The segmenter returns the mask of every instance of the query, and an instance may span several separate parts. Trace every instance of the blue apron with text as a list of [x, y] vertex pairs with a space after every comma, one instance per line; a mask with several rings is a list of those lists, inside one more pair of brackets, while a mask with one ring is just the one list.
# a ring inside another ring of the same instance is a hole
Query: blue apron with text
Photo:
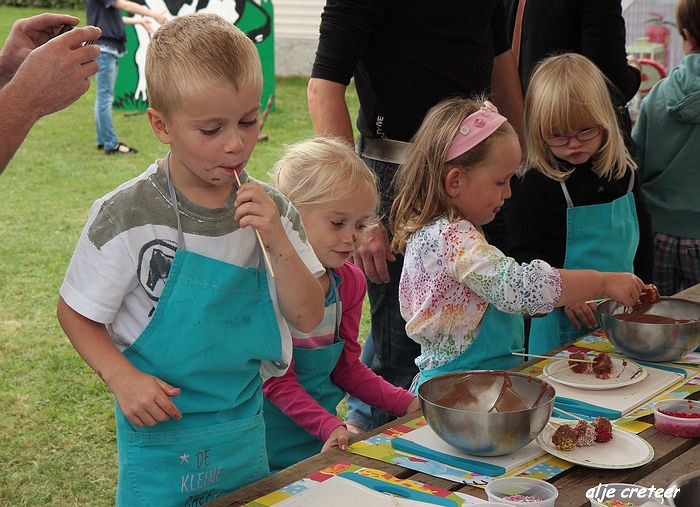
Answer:
[[[297, 347], [293, 348], [294, 370], [300, 383], [309, 395], [331, 414], [336, 415], [336, 407], [347, 393], [332, 382], [330, 376], [337, 364], [344, 347], [344, 340], [340, 339], [338, 334], [341, 310], [341, 304], [332, 270], [327, 270], [331, 283], [330, 287], [335, 297], [336, 321], [334, 343], [328, 346], [311, 349]], [[324, 443], [297, 424], [267, 399], [264, 399], [264, 416], [267, 434], [267, 447], [269, 464], [272, 471], [278, 471], [320, 452]]]
[[[638, 221], [633, 191], [635, 173], [632, 169], [627, 194], [609, 203], [575, 207], [563, 181], [561, 185], [567, 201], [567, 233], [564, 269], [588, 269], [611, 272], [634, 272], [633, 264], [640, 238]], [[583, 326], [578, 331], [569, 320], [563, 308], [559, 306], [546, 316], [532, 319], [529, 340], [528, 352], [532, 354], [543, 354], [568, 342], [594, 331]]]
[[244, 268], [186, 251], [175, 192], [169, 179], [171, 195], [178, 220], [178, 247], [163, 291], [151, 320], [140, 336], [124, 353], [134, 366], [183, 390], [173, 400], [182, 413], [182, 418], [139, 428], [131, 424], [116, 406], [119, 477], [117, 492], [117, 506], [145, 506], [160, 507], [201, 505], [270, 474], [265, 447], [260, 368], [261, 360], [277, 361], [282, 357], [281, 338], [270, 295], [265, 271], [250, 267]]
[[523, 316], [507, 313], [496, 308], [493, 304], [489, 304], [482, 320], [478, 334], [472, 343], [460, 356], [441, 366], [427, 370], [420, 371], [410, 390], [416, 393], [419, 386], [425, 381], [436, 376], [458, 371], [498, 369], [503, 370], [512, 368], [523, 362], [521, 357], [513, 356], [512, 352], [524, 352], [524, 323]]

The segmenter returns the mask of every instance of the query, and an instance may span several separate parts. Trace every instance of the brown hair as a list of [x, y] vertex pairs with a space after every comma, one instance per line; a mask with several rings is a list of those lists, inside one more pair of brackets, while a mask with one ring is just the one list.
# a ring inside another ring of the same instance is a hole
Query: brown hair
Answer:
[[700, 44], [700, 0], [678, 0], [675, 10], [677, 28], [682, 38], [685, 40], [685, 35], [682, 30], [686, 29]]
[[484, 105], [485, 97], [471, 99], [457, 98], [446, 99], [429, 110], [421, 126], [415, 135], [407, 159], [398, 172], [394, 182], [397, 195], [392, 206], [390, 218], [390, 227], [393, 235], [392, 250], [403, 253], [411, 233], [432, 222], [441, 215], [446, 215], [449, 221], [455, 221], [461, 218], [457, 209], [445, 189], [445, 178], [450, 169], [456, 167], [466, 171], [473, 169], [485, 160], [499, 137], [508, 135], [516, 136], [515, 130], [508, 122], [504, 122], [493, 134], [470, 150], [452, 160], [445, 162], [447, 151], [461, 123], [466, 117], [480, 109]]

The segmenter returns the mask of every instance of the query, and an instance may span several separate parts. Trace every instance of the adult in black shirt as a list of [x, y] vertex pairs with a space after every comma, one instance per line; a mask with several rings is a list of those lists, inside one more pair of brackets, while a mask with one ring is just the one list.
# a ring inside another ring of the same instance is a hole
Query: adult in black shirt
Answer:
[[[362, 138], [358, 140], [358, 149], [364, 160], [377, 176], [382, 196], [382, 217], [385, 223], [368, 232], [363, 246], [356, 252], [355, 261], [363, 270], [371, 282], [368, 287], [372, 316], [372, 336], [376, 354], [371, 366], [374, 371], [393, 384], [408, 388], [418, 370], [414, 362], [421, 347], [407, 337], [398, 302], [398, 286], [402, 265], [402, 257], [395, 258], [390, 251], [386, 223], [393, 198], [391, 183], [411, 140], [429, 109], [447, 97], [457, 95], [468, 96], [490, 91], [491, 99], [518, 130], [522, 131], [522, 97], [514, 59], [507, 40], [503, 0], [466, 1], [462, 0], [328, 0], [322, 15], [319, 44], [308, 90], [309, 107], [316, 135], [338, 136], [353, 144], [353, 130], [345, 96], [346, 88], [353, 76], [361, 105], [356, 124]], [[388, 416], [373, 411], [374, 426], [389, 421]]]

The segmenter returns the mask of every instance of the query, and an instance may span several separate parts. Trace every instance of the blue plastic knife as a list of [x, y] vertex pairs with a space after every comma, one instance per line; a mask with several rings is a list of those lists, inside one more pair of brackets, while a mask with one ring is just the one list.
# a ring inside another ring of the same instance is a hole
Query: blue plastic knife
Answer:
[[506, 470], [504, 467], [440, 452], [400, 437], [396, 437], [391, 440], [392, 447], [399, 450], [437, 461], [466, 470], [489, 476], [499, 476], [505, 474]]
[[337, 476], [347, 479], [378, 492], [386, 494], [391, 494], [399, 497], [426, 503], [448, 507], [458, 507], [457, 503], [450, 499], [415, 490], [393, 483], [350, 472], [342, 472]]
[[592, 416], [594, 417], [601, 416], [610, 419], [617, 419], [623, 416], [622, 415], [621, 411], [605, 408], [570, 398], [555, 396], [554, 407], [576, 414]]

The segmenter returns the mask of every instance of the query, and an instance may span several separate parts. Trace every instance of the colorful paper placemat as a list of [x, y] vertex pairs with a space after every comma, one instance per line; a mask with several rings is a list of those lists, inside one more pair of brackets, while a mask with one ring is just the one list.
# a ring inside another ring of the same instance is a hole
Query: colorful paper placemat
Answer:
[[[402, 425], [398, 425], [368, 439], [356, 442], [348, 447], [349, 451], [361, 455], [467, 485], [483, 487], [495, 478], [445, 464], [435, 460], [394, 449], [391, 444], [391, 439], [408, 433], [426, 425], [425, 419], [421, 417]], [[700, 370], [694, 367], [694, 358], [683, 363], [683, 367], [688, 371], [688, 376], [683, 384], [677, 384], [660, 393], [641, 405], [632, 412], [612, 422], [617, 426], [627, 431], [639, 433], [652, 425], [636, 420], [652, 412], [651, 407], [656, 400], [667, 398], [684, 398], [700, 389]], [[574, 466], [543, 451], [543, 455], [503, 475], [529, 477], [547, 480]], [[611, 352], [617, 351], [599, 330], [575, 342], [575, 348]], [[524, 373], [538, 375], [542, 373], [542, 368], [550, 361], [544, 360], [521, 371]], [[561, 355], [567, 355], [569, 351], [563, 351]]]
[[471, 499], [478, 500], [468, 495], [453, 492], [427, 484], [407, 479], [399, 479], [388, 473], [376, 469], [358, 466], [348, 462], [340, 462], [333, 466], [312, 474], [305, 478], [246, 504], [242, 507], [271, 507], [276, 504], [329, 479], [343, 472], [355, 473], [372, 478], [395, 484], [418, 491], [439, 497], [451, 499], [461, 505], [466, 501], [471, 504]]
[[[494, 477], [486, 476], [467, 470], [445, 464], [435, 460], [394, 449], [391, 444], [391, 439], [405, 434], [427, 425], [425, 418], [421, 417], [404, 424], [393, 427], [384, 432], [364, 440], [356, 442], [349, 446], [348, 450], [354, 453], [428, 474], [433, 476], [450, 480], [454, 482], [481, 487], [485, 487]], [[541, 456], [520, 467], [505, 474], [503, 476], [517, 475], [542, 479], [549, 479], [566, 470], [573, 465], [552, 456], [543, 451]]]

